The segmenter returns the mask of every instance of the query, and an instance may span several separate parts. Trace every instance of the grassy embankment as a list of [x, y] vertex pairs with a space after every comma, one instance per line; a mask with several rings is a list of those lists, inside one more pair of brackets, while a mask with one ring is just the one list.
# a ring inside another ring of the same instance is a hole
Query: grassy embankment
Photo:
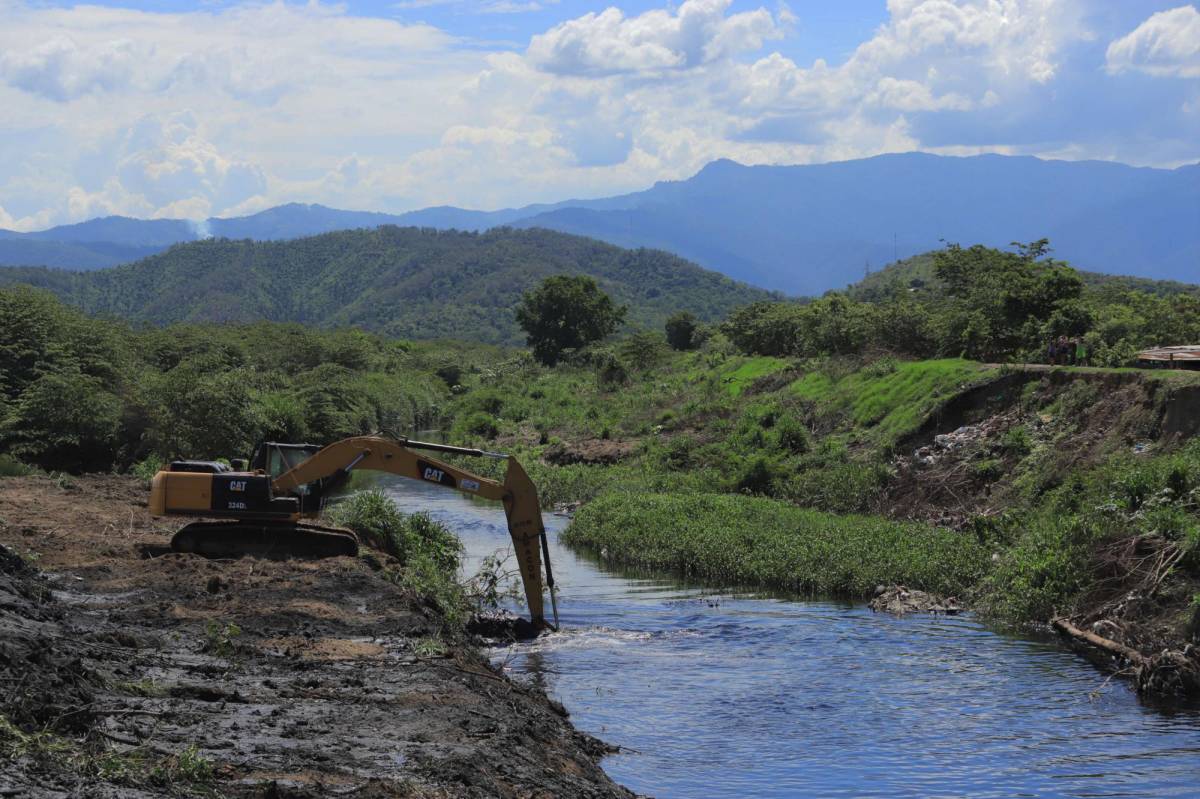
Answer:
[[635, 494], [608, 492], [583, 508], [570, 529], [570, 541], [616, 552], [618, 560], [710, 583], [729, 585], [768, 586], [796, 593], [857, 597], [868, 596], [875, 585], [899, 582], [947, 594], [962, 594], [985, 574], [988, 551], [971, 537], [921, 524], [895, 522], [881, 517], [833, 514], [797, 507], [766, 498], [710, 494]]
[[[638, 522], [655, 531], [675, 524], [672, 500], [645, 495], [716, 494], [732, 503], [775, 502], [782, 519], [798, 506], [830, 513], [916, 518], [960, 529], [964, 547], [985, 544], [996, 557], [976, 588], [980, 605], [1015, 621], [1041, 620], [1082, 607], [1098, 592], [1129, 586], [1104, 574], [1113, 546], [1136, 538], [1173, 571], [1155, 585], [1173, 586], [1189, 567], [1197, 528], [1196, 450], [1171, 453], [1154, 440], [1164, 395], [1187, 376], [1096, 373], [1075, 380], [1033, 379], [973, 420], [1001, 414], [997, 428], [923, 471], [894, 459], [899, 447], [949, 400], [998, 375], [977, 363], [955, 359], [904, 361], [860, 357], [801, 359], [741, 355], [718, 333], [698, 351], [677, 354], [646, 333], [572, 358], [552, 370], [536, 365], [526, 354], [475, 345], [395, 342], [354, 332], [319, 332], [287, 324], [142, 330], [84, 317], [35, 292], [3, 292], [0, 325], [9, 333], [1, 384], [7, 404], [0, 430], [6, 455], [0, 471], [22, 473], [30, 463], [45, 469], [153, 469], [161, 458], [247, 455], [255, 440], [328, 440], [379, 429], [401, 432], [440, 423], [450, 440], [512, 451], [527, 465], [547, 504], [587, 501], [618, 492], [641, 499]], [[707, 525], [743, 538], [761, 535], [724, 503]], [[638, 562], [631, 535], [629, 548], [609, 546], [612, 557]], [[868, 585], [866, 555], [844, 560], [861, 564], [863, 578], [845, 584]], [[590, 510], [583, 509], [577, 530], [587, 529]], [[779, 549], [769, 535], [759, 549]]]
[[[457, 440], [486, 438], [519, 455], [535, 477], [547, 504], [584, 501], [566, 538], [627, 564], [666, 569], [718, 584], [754, 584], [813, 593], [863, 597], [878, 583], [900, 581], [913, 587], [970, 595], [977, 606], [1004, 620], [1020, 624], [1084, 610], [1109, 589], [1128, 587], [1131, 571], [1105, 570], [1104, 553], [1136, 538], [1172, 564], [1159, 586], [1186, 592], [1200, 530], [1200, 445], [1178, 449], [1153, 439], [1163, 402], [1171, 387], [1196, 381], [1189, 375], [1143, 374], [1105, 384], [1102, 371], [1072, 380], [1032, 374], [952, 424], [979, 423], [983, 431], [924, 472], [911, 467], [911, 447], [904, 443], [955, 396], [1001, 377], [1000, 371], [957, 358], [914, 362], [847, 360], [798, 361], [736, 355], [716, 342], [695, 353], [659, 352], [619, 383], [606, 380], [603, 360], [546, 370], [528, 363], [504, 373], [476, 373], [451, 406]], [[931, 482], [947, 482], [962, 497], [932, 496], [921, 517], [939, 522], [938, 513], [954, 511], [954, 531], [895, 519], [898, 498]], [[488, 415], [491, 430], [473, 430], [470, 421]]]

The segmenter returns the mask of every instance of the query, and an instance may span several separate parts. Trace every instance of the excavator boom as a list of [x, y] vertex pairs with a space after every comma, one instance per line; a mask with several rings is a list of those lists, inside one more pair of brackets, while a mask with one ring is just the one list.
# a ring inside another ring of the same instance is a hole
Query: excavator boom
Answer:
[[[196, 523], [181, 529], [173, 541], [173, 549], [209, 555], [263, 554], [284, 552], [313, 556], [352, 554], [357, 549], [353, 538], [340, 531], [298, 523], [301, 518], [318, 516], [326, 491], [344, 481], [353, 470], [379, 471], [502, 502], [523, 582], [530, 618], [535, 626], [557, 627], [557, 609], [545, 531], [535, 486], [519, 463], [509, 456], [472, 449], [376, 436], [359, 436], [340, 440], [317, 450], [300, 452], [304, 457], [272, 478], [261, 469], [253, 472], [220, 470], [216, 464], [191, 461], [175, 462], [170, 470], [159, 472], [153, 480], [150, 505], [152, 514], [227, 517], [237, 521]], [[503, 483], [483, 477], [424, 453], [432, 451], [463, 455], [505, 458], [508, 463]], [[543, 588], [550, 588], [554, 625], [547, 624], [544, 617]], [[266, 444], [267, 448], [289, 446]], [[543, 555], [546, 579], [543, 584]]]

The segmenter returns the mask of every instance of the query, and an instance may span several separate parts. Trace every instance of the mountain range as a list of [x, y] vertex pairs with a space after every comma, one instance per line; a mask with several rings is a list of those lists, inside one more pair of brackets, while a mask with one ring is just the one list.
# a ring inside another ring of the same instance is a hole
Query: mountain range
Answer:
[[377, 228], [330, 232], [318, 236], [278, 241], [217, 238], [180, 244], [132, 264], [84, 272], [38, 267], [0, 268], [0, 285], [24, 283], [44, 288], [91, 314], [158, 324], [176, 323], [278, 321], [328, 327], [356, 326], [396, 337], [418, 339], [453, 338], [497, 344], [519, 344], [524, 340], [513, 315], [522, 293], [554, 274], [588, 274], [618, 303], [628, 306], [627, 321], [631, 327], [661, 330], [669, 314], [687, 309], [703, 321], [718, 321], [740, 305], [781, 296], [737, 282], [665, 252], [645, 249], [628, 250], [587, 238], [540, 229], [502, 228], [479, 233], [384, 225]]
[[1110, 162], [1046, 160], [996, 155], [953, 157], [910, 152], [828, 164], [792, 166], [745, 166], [726, 160], [714, 161], [688, 180], [661, 182], [644, 191], [602, 199], [574, 200], [490, 212], [440, 206], [396, 215], [289, 204], [244, 217], [197, 222], [109, 217], [34, 233], [0, 232], [0, 264], [36, 264], [78, 269], [100, 268], [160, 252], [174, 243], [213, 237], [275, 241], [345, 229], [391, 225], [478, 231], [504, 226], [547, 229], [585, 236], [624, 246], [664, 249], [741, 281], [791, 294], [814, 294], [848, 285], [873, 269], [951, 242], [997, 246], [1049, 237], [1056, 257], [1090, 271], [1193, 282], [1200, 278], [1200, 164], [1168, 169], [1138, 168]]

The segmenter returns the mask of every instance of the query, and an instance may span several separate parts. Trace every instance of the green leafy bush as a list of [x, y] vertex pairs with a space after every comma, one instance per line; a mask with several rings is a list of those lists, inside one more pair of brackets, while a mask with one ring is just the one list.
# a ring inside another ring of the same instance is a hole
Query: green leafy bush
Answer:
[[36, 472], [34, 469], [23, 463], [8, 455], [0, 454], [0, 477], [16, 477], [27, 476]]
[[391, 555], [405, 564], [418, 559], [426, 559], [443, 571], [452, 574], [457, 570], [462, 550], [461, 542], [447, 527], [423, 513], [404, 514], [387, 494], [377, 489], [359, 491], [336, 504], [329, 513], [330, 519], [336, 524], [350, 529], [364, 542]]
[[472, 414], [463, 422], [462, 427], [466, 432], [472, 435], [479, 436], [489, 439], [495, 438], [499, 434], [499, 429], [496, 421], [494, 417], [483, 411], [479, 411]]

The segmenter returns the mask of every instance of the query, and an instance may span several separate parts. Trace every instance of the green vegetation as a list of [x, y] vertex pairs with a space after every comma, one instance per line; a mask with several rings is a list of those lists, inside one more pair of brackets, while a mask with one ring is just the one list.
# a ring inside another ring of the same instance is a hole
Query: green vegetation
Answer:
[[589, 344], [601, 341], [611, 335], [623, 321], [627, 310], [625, 306], [616, 306], [591, 277], [584, 275], [558, 275], [550, 277], [523, 295], [515, 313], [516, 320], [527, 335], [526, 342], [539, 362], [552, 366], [558, 362], [564, 351], [578, 349]]
[[403, 565], [423, 558], [431, 560], [438, 569], [452, 575], [458, 570], [462, 547], [457, 537], [444, 526], [423, 513], [409, 514], [402, 513], [393, 501], [382, 490], [370, 489], [357, 492], [337, 504], [328, 515], [331, 522], [356, 532], [359, 539], [397, 559]]
[[204, 651], [221, 658], [232, 659], [236, 656], [238, 647], [237, 640], [243, 630], [235, 623], [230, 622], [223, 624], [210, 618], [206, 625]]
[[385, 574], [396, 583], [408, 589], [438, 610], [442, 626], [440, 635], [452, 637], [462, 634], [470, 609], [470, 598], [464, 587], [457, 582], [462, 546], [457, 536], [444, 525], [423, 513], [407, 514], [400, 511], [394, 500], [378, 489], [370, 489], [354, 493], [337, 504], [329, 515], [332, 522], [352, 530], [361, 541], [395, 558], [396, 563], [386, 569]]
[[686, 311], [679, 311], [668, 318], [664, 326], [667, 342], [673, 349], [683, 351], [694, 349], [703, 343], [704, 333], [694, 315]]
[[904, 331], [901, 350], [919, 357], [950, 353], [1006, 361], [1041, 361], [1050, 335], [1081, 335], [1088, 350], [1090, 364], [1110, 367], [1126, 365], [1138, 350], [1149, 346], [1190, 343], [1200, 340], [1200, 285], [1093, 273], [1071, 269], [1061, 262], [1045, 259], [1050, 245], [1043, 241], [1024, 246], [1016, 255], [982, 247], [954, 248], [901, 261], [848, 288], [845, 296], [853, 303], [866, 305]]
[[124, 324], [87, 318], [43, 292], [17, 286], [0, 292], [0, 471], [20, 474], [24, 464], [69, 472], [104, 471], [141, 464], [136, 473], [147, 478], [164, 459], [247, 456], [258, 440], [323, 441], [381, 430], [404, 432], [436, 425], [451, 388], [435, 372], [449, 362], [468, 369], [495, 356], [491, 347], [397, 342], [353, 330], [324, 332], [291, 325], [265, 323], [224, 326], [178, 325], [160, 329], [134, 329]]
[[758, 379], [787, 368], [789, 362], [782, 359], [768, 356], [749, 358], [721, 374], [722, 381], [726, 386], [726, 390], [735, 397], [740, 395], [744, 390]]
[[1143, 347], [1200, 340], [1200, 289], [1177, 284], [1145, 286], [1136, 280], [1089, 278], [1063, 263], [1047, 258], [1049, 244], [1045, 240], [1019, 246], [1016, 254], [979, 246], [961, 248], [955, 245], [882, 272], [843, 294], [831, 294], [805, 305], [763, 301], [736, 311], [721, 325], [724, 332], [744, 353], [804, 357], [885, 351], [916, 358], [955, 356], [994, 362], [1043, 362], [1050, 337], [1081, 336], [1094, 366], [1123, 366]]
[[710, 494], [683, 495], [610, 493], [581, 508], [566, 536], [568, 542], [598, 550], [605, 547], [616, 562], [673, 572], [681, 576], [724, 585], [758, 585], [799, 593], [867, 597], [878, 584], [902, 583], [948, 594], [963, 594], [984, 575], [988, 554], [973, 538], [923, 525], [903, 524], [876, 517], [842, 516], [799, 508], [768, 499]]
[[891, 359], [883, 359], [862, 370], [843, 374], [831, 369], [810, 372], [790, 385], [791, 392], [826, 413], [845, 413], [860, 428], [870, 428], [872, 437], [879, 443], [889, 445], [914, 432], [939, 405], [971, 386], [996, 377], [996, 370], [982, 369], [978, 363], [960, 359], [946, 359], [910, 362], [897, 362]]
[[980, 527], [1002, 547], [1003, 554], [981, 589], [984, 606], [994, 615], [1015, 623], [1084, 610], [1085, 602], [1112, 597], [1163, 580], [1171, 568], [1192, 576], [1200, 572], [1200, 441], [1194, 441], [1183, 449], [1149, 458], [1124, 453], [1094, 468], [1072, 474], [1059, 486], [1048, 492], [1029, 515], [1009, 513]]
[[0, 763], [20, 761], [34, 764], [39, 768], [66, 771], [78, 778], [90, 778], [133, 788], [151, 788], [163, 791], [170, 795], [195, 796], [211, 796], [215, 770], [213, 763], [202, 755], [196, 746], [190, 745], [173, 754], [163, 755], [142, 747], [119, 752], [95, 740], [79, 740], [49, 730], [25, 731], [0, 714]]
[[344, 231], [288, 241], [210, 240], [181, 244], [134, 264], [85, 273], [35, 268], [0, 268], [0, 285], [26, 283], [47, 289], [88, 313], [158, 324], [273, 321], [328, 327], [355, 326], [389, 336], [413, 339], [452, 338], [515, 346], [523, 341], [513, 313], [523, 293], [551, 275], [588, 275], [618, 304], [629, 306], [628, 321], [637, 328], [661, 329], [668, 316], [683, 308], [705, 321], [716, 321], [735, 307], [772, 296], [664, 252], [644, 249], [627, 250], [593, 240], [545, 230], [500, 229], [477, 233], [385, 226], [371, 230]]
[[[84, 316], [36, 289], [0, 289], [0, 472], [128, 468], [145, 478], [166, 458], [244, 455], [258, 438], [325, 441], [356, 433], [440, 427], [450, 441], [514, 453], [527, 467], [546, 506], [583, 502], [570, 537], [606, 550], [618, 562], [668, 569], [705, 580], [860, 596], [880, 582], [967, 595], [996, 617], [1021, 624], [1079, 610], [1125, 590], [1200, 589], [1200, 449], [1161, 437], [1165, 407], [1174, 392], [1197, 386], [1196, 375], [1170, 371], [1063, 370], [1045, 376], [986, 364], [1039, 358], [1046, 336], [1082, 335], [1099, 364], [1123, 364], [1137, 347], [1200, 338], [1200, 297], [1194, 292], [1091, 279], [1047, 258], [1045, 241], [1007, 253], [980, 247], [951, 247], [924, 260], [928, 271], [901, 288], [879, 281], [877, 295], [831, 295], [806, 303], [751, 301], [709, 328], [699, 323], [721, 315], [682, 314], [605, 343], [611, 324], [533, 354], [479, 345], [393, 341], [356, 330], [322, 331], [275, 323], [142, 329]], [[453, 536], [424, 517], [400, 514], [382, 494], [363, 493], [335, 509], [337, 519], [395, 558], [388, 576], [430, 600], [457, 626], [471, 601], [452, 576], [460, 555]], [[563, 277], [574, 290], [563, 296], [597, 299], [613, 285]], [[940, 432], [967, 431], [943, 447], [931, 438]], [[493, 247], [512, 239], [480, 237], [471, 245]], [[530, 301], [526, 322], [550, 304]], [[496, 601], [496, 587], [476, 591]]]
[[[936, 273], [933, 253], [926, 253], [896, 262], [867, 276], [846, 289], [845, 294], [855, 301], [877, 303], [884, 302], [903, 294], [939, 294], [945, 290]], [[1178, 295], [1200, 296], [1200, 285], [1175, 281], [1096, 273], [1083, 270], [1076, 270], [1087, 292], [1101, 290], [1132, 291], [1141, 294], [1167, 298]]]

